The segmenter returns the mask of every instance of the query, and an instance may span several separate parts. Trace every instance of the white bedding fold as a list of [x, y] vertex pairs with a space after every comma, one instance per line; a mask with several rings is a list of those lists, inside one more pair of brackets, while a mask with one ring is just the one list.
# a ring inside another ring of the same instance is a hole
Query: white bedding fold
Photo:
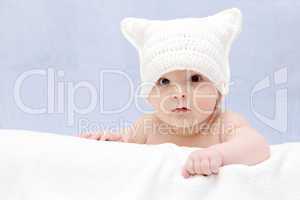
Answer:
[[243, 165], [230, 165], [221, 168], [219, 175], [205, 177], [201, 176], [184, 179], [181, 175], [181, 168], [189, 153], [195, 148], [179, 147], [170, 143], [158, 145], [144, 145], [113, 142], [104, 142], [82, 139], [75, 137], [19, 130], [0, 130], [0, 200], [103, 200], [118, 199], [127, 200], [170, 199], [199, 200], [240, 199], [244, 200], [263, 199], [279, 200], [284, 199], [300, 199], [299, 183], [300, 179], [300, 143], [289, 143], [271, 146], [271, 158], [260, 164], [251, 167]]

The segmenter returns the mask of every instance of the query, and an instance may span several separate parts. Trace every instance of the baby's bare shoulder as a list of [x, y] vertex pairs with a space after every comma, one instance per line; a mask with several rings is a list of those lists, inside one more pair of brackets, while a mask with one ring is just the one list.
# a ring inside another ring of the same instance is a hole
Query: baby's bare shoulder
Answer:
[[228, 125], [233, 125], [235, 127], [248, 126], [250, 125], [247, 119], [241, 114], [237, 112], [231, 111], [226, 111], [222, 113], [221, 113], [219, 118], [222, 122], [223, 124]]
[[145, 114], [141, 116], [135, 121], [135, 126], [136, 124], [139, 128], [140, 127], [146, 128], [145, 127], [151, 128], [153, 124], [154, 125], [158, 123], [158, 121], [156, 117], [153, 113], [149, 113]]
[[134, 122], [130, 128], [129, 132], [130, 138], [131, 141], [137, 143], [145, 143], [149, 134], [153, 132], [154, 132], [155, 126], [156, 128], [157, 120], [153, 113], [148, 113], [150, 114], [145, 114], [141, 116]]
[[236, 135], [238, 128], [243, 127], [249, 127], [250, 125], [246, 118], [241, 114], [236, 112], [231, 111], [227, 111], [222, 113], [221, 113], [217, 120], [216, 121], [214, 127], [216, 131], [220, 136], [220, 140], [223, 142], [228, 140]]

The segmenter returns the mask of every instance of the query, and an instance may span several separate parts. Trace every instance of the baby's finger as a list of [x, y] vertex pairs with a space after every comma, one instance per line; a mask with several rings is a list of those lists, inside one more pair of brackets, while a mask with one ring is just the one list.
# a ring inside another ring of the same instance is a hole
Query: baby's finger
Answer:
[[103, 134], [100, 139], [100, 141], [107, 141], [108, 140], [110, 136], [107, 134]]
[[109, 139], [113, 141], [118, 141], [122, 139], [122, 136], [118, 134], [111, 134], [110, 138]]
[[202, 173], [201, 170], [201, 165], [200, 165], [201, 163], [201, 159], [195, 159], [194, 162], [194, 170], [197, 174], [201, 174]]
[[89, 133], [91, 134], [87, 134], [89, 135], [85, 138], [89, 139], [93, 139], [93, 138], [95, 135], [95, 133]]
[[190, 175], [184, 166], [182, 169], [182, 175], [185, 179], [186, 178], [190, 177]]
[[210, 162], [210, 168], [212, 172], [212, 173], [217, 174], [219, 171], [219, 165], [217, 160], [215, 159], [211, 159]]
[[92, 134], [90, 133], [82, 133], [78, 135], [80, 136], [78, 137], [83, 138], [87, 138]]
[[195, 174], [194, 165], [194, 160], [191, 158], [190, 157], [187, 161], [186, 165], [186, 169], [190, 175], [194, 175]]
[[97, 133], [99, 134], [96, 133], [94, 134], [92, 134], [89, 138], [89, 139], [98, 140], [101, 138], [101, 134]]
[[201, 165], [200, 163], [201, 169], [202, 174], [208, 175], [212, 175], [211, 174], [209, 163], [209, 160], [208, 159], [205, 159], [201, 160]]

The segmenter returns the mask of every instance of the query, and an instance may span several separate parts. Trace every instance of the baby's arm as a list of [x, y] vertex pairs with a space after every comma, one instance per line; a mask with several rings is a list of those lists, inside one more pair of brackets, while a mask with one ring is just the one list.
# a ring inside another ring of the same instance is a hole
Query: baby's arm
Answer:
[[133, 123], [133, 125], [125, 129], [123, 129], [123, 133], [122, 137], [124, 142], [141, 144], [145, 144], [147, 139], [147, 127], [145, 126], [145, 122], [151, 116], [147, 115], [144, 115], [141, 117]]
[[[234, 164], [238, 164], [253, 165], [261, 162], [269, 158], [270, 154], [270, 149], [264, 137], [258, 133], [255, 129], [251, 127], [247, 121], [240, 115], [232, 112], [228, 112], [222, 117], [222, 121], [224, 124], [225, 129], [225, 133], [221, 132], [222, 136], [222, 143], [216, 144], [204, 149], [194, 151], [190, 155], [183, 169], [183, 176], [186, 177], [197, 174], [209, 175], [213, 173], [218, 173], [218, 168], [224, 165]], [[231, 131], [227, 130], [231, 127]]]
[[219, 151], [223, 157], [223, 165], [235, 164], [239, 164], [252, 165], [257, 164], [269, 158], [270, 154], [270, 148], [267, 142], [263, 136], [255, 129], [250, 125], [244, 117], [236, 113], [230, 112], [224, 116], [224, 122], [225, 126], [228, 125], [233, 124], [234, 129], [230, 132], [223, 135], [222, 139], [222, 143], [211, 146]]
[[146, 142], [147, 136], [147, 129], [145, 126], [145, 121], [146, 121], [152, 116], [148, 115], [144, 115], [137, 120], [129, 127], [124, 128], [119, 130], [118, 133], [98, 133], [100, 132], [94, 133], [88, 133], [80, 134], [80, 137], [83, 138], [96, 140], [103, 141], [114, 141], [132, 143], [136, 143], [143, 144]]

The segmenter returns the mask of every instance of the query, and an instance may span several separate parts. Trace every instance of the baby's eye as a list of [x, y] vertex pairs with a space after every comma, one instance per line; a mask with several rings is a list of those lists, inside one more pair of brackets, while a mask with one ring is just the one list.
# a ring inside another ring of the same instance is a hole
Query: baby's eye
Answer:
[[158, 84], [162, 86], [168, 85], [170, 82], [170, 80], [166, 78], [161, 78], [158, 80]]
[[203, 77], [201, 75], [197, 74], [191, 76], [191, 81], [194, 82], [199, 82], [203, 80]]

